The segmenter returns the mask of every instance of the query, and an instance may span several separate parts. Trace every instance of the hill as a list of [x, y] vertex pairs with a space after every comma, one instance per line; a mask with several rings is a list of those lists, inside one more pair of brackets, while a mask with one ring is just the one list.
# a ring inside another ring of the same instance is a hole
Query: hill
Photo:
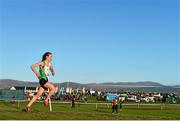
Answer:
[[[180, 86], [178, 85], [173, 86], [169, 86], [163, 85], [159, 83], [150, 81], [146, 81], [144, 82], [119, 82], [113, 83], [115, 82], [97, 83], [92, 83], [84, 84], [73, 82], [69, 82], [55, 83], [55, 85], [62, 87], [67, 87], [69, 84], [69, 87], [76, 88], [81, 88], [85, 87], [86, 89], [90, 89], [90, 88], [94, 90], [105, 90], [103, 89], [115, 90], [119, 89], [125, 91], [130, 91], [137, 92], [135, 91], [153, 92], [160, 92], [167, 93], [180, 92]], [[0, 79], [0, 88], [8, 88], [14, 86], [29, 86], [34, 87], [39, 84], [37, 83], [39, 82], [32, 82], [22, 81], [11, 79]]]

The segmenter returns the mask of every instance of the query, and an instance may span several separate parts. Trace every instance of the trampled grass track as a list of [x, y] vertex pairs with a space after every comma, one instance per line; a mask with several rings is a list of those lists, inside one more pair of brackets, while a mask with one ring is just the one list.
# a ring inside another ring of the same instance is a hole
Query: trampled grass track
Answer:
[[119, 119], [131, 119], [129, 120], [136, 119], [149, 119], [147, 120], [153, 119], [157, 119], [155, 120], [162, 119], [172, 119], [170, 120], [176, 119], [180, 119], [180, 105], [178, 104], [140, 104], [138, 107], [138, 104], [134, 103], [123, 104], [123, 110], [118, 113], [112, 113], [111, 110], [111, 105], [106, 103], [80, 103], [80, 106], [73, 109], [70, 103], [57, 102], [52, 104], [53, 110], [53, 112], [49, 112], [49, 107], [44, 107], [42, 103], [40, 102], [35, 103], [32, 108], [31, 112], [27, 113], [22, 111], [27, 102], [21, 102], [18, 108], [18, 103], [14, 104], [12, 104], [9, 102], [0, 102], [0, 119], [17, 120], [21, 119], [24, 120], [34, 120], [32, 119], [40, 120], [47, 119], [51, 120], [58, 119], [56, 120], [65, 119], [70, 120], [74, 119], [78, 120], [79, 119], [88, 119], [99, 120], [97, 119], [105, 120], [110, 119], [108, 120]]

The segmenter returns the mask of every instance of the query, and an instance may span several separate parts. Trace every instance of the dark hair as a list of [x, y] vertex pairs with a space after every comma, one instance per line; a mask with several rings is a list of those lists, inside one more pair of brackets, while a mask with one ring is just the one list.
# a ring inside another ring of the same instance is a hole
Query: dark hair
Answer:
[[42, 61], [43, 61], [47, 58], [45, 57], [53, 54], [51, 52], [48, 52], [44, 53], [42, 57]]

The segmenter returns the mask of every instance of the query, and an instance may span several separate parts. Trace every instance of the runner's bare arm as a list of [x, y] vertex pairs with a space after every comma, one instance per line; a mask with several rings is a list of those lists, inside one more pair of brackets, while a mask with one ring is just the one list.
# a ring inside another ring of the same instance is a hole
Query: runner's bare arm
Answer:
[[55, 72], [53, 66], [51, 64], [50, 69], [53, 76], [55, 75]]
[[39, 66], [43, 66], [44, 63], [43, 62], [39, 62], [37, 63], [36, 63], [32, 65], [31, 66], [32, 71], [34, 72], [38, 79], [40, 76], [39, 72], [37, 72], [35, 68]]

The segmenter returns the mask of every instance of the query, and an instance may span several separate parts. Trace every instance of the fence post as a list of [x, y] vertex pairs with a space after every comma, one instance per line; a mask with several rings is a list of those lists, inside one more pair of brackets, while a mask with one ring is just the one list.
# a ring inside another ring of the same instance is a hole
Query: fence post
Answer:
[[161, 104], [161, 110], [163, 110], [163, 104]]
[[20, 103], [18, 99], [18, 109], [20, 107]]
[[51, 113], [52, 111], [52, 107], [51, 98], [49, 98], [49, 107]]
[[[52, 107], [51, 98], [49, 96], [49, 107], [51, 113], [52, 111]], [[49, 88], [48, 91], [49, 93]]]
[[107, 104], [108, 109], [109, 108], [109, 104]]

